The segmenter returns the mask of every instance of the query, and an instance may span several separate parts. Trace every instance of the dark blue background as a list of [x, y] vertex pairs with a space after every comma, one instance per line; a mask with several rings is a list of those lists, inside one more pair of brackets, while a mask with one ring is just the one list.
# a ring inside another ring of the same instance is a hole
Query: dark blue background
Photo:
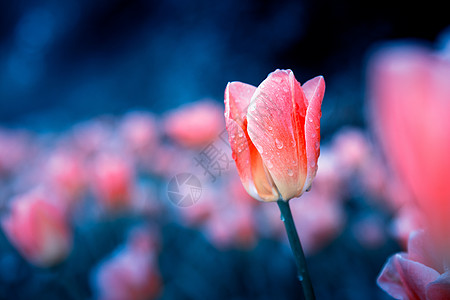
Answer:
[[270, 72], [277, 68], [292, 68], [301, 83], [318, 74], [326, 75], [327, 94], [324, 106], [325, 115], [333, 115], [323, 130], [324, 134], [343, 124], [361, 125], [365, 122], [362, 114], [364, 59], [367, 51], [374, 42], [400, 38], [420, 38], [431, 41], [448, 25], [446, 10], [432, 1], [418, 5], [404, 1], [306, 1], [278, 0], [274, 1], [240, 0], [221, 1], [189, 0], [147, 1], [141, 0], [65, 1], [44, 0], [40, 1], [0, 1], [0, 124], [57, 129], [66, 127], [75, 121], [106, 113], [121, 113], [135, 106], [161, 112], [184, 103], [207, 97], [222, 101], [224, 87], [228, 81], [237, 80], [257, 85]]

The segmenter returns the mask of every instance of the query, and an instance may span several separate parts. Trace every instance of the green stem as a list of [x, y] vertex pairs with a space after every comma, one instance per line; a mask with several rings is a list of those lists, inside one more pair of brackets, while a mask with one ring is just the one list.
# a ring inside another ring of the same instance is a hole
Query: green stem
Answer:
[[277, 201], [281, 214], [281, 218], [283, 221], [285, 226], [289, 241], [294, 257], [298, 272], [298, 277], [302, 285], [304, 295], [306, 300], [315, 300], [315, 296], [312, 285], [311, 279], [308, 272], [307, 267], [306, 260], [295, 225], [292, 215], [290, 207], [288, 202], [281, 200]]

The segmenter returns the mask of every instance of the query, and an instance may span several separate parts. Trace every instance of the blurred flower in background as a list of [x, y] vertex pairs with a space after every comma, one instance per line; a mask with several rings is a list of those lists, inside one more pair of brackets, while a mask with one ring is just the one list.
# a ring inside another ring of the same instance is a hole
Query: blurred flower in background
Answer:
[[386, 156], [405, 187], [410, 190], [413, 197], [410, 202], [415, 201], [424, 213], [427, 223], [437, 239], [441, 242], [446, 241], [449, 228], [448, 216], [450, 212], [450, 189], [446, 179], [450, 174], [450, 160], [446, 157], [450, 147], [450, 127], [448, 115], [450, 108], [450, 90], [447, 79], [450, 74], [450, 62], [439, 55], [433, 53], [422, 46], [411, 44], [404, 44], [384, 48], [376, 54], [369, 69], [371, 81], [370, 95], [374, 109], [372, 118], [379, 137], [385, 150]]
[[[370, 99], [373, 110], [372, 121], [385, 152], [385, 156], [391, 165], [400, 187], [408, 190], [404, 193], [398, 188], [399, 194], [391, 194], [392, 198], [408, 195], [401, 204], [396, 223], [397, 234], [404, 241], [407, 235], [420, 228], [426, 229], [420, 235], [427, 237], [428, 242], [421, 242], [420, 248], [431, 248], [435, 253], [433, 257], [441, 264], [447, 260], [449, 246], [448, 242], [450, 203], [450, 191], [446, 179], [450, 174], [450, 164], [447, 154], [450, 149], [450, 130], [448, 114], [450, 107], [450, 91], [447, 78], [450, 74], [450, 62], [444, 57], [420, 44], [403, 44], [387, 45], [375, 53], [369, 65]], [[421, 263], [431, 267], [436, 265], [424, 262], [421, 258], [417, 259], [411, 258], [417, 251], [426, 251], [417, 248], [416, 237], [411, 237], [408, 246], [408, 256], [397, 254], [389, 260], [379, 280], [379, 285], [397, 299], [445, 299], [449, 282], [446, 275], [438, 279], [439, 274], [443, 272], [442, 266], [435, 271], [416, 263]]]
[[423, 300], [446, 299], [450, 298], [450, 284], [448, 272], [439, 257], [440, 257], [436, 250], [424, 231], [416, 231], [411, 233], [408, 245], [408, 252], [396, 254], [390, 258], [381, 273], [378, 279], [378, 284], [388, 293], [396, 299], [414, 299]]
[[161, 282], [157, 264], [156, 256], [157, 242], [156, 237], [152, 235], [151, 231], [141, 228], [134, 228], [129, 234], [126, 243], [118, 249], [96, 267], [93, 274], [93, 282], [96, 293], [96, 299], [107, 300], [119, 300], [128, 299], [132, 300], [147, 299], [156, 299], [161, 288]]
[[7, 235], [10, 240], [27, 259], [38, 266], [47, 267], [55, 264], [66, 258], [71, 249], [72, 241], [72, 234], [64, 210], [54, 197], [49, 191], [41, 190], [35, 190], [26, 194], [18, 196], [11, 200], [11, 210], [9, 216], [2, 220], [2, 226]]

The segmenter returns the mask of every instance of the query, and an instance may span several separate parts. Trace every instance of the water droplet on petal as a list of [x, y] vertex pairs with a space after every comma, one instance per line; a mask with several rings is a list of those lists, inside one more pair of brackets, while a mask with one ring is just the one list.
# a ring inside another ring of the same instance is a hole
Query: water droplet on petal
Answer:
[[285, 219], [282, 213], [280, 216], [281, 221], [285, 222]]
[[314, 138], [316, 137], [316, 133], [312, 133], [311, 135], [313, 139]]
[[271, 169], [273, 166], [272, 162], [271, 162], [269, 159], [266, 163], [267, 168]]
[[304, 279], [302, 275], [299, 275], [298, 278], [298, 279], [301, 283]]
[[274, 128], [271, 126], [269, 126], [266, 128], [270, 131]]
[[255, 146], [257, 150], [260, 154], [263, 154], [264, 152], [263, 148], [259, 145], [254, 144], [256, 145]]
[[289, 88], [287, 86], [283, 86], [283, 91], [287, 93], [288, 91], [289, 93]]
[[313, 119], [311, 117], [308, 119], [311, 124], [313, 121]]
[[292, 163], [295, 167], [297, 165], [297, 161], [295, 160], [293, 160]]
[[256, 104], [252, 104], [249, 108], [250, 112], [251, 110], [252, 112], [256, 110]]
[[276, 138], [275, 141], [276, 146], [278, 149], [282, 149], [283, 147], [283, 142]]
[[243, 132], [239, 132], [238, 135], [239, 137], [243, 137], [244, 135], [244, 133]]
[[315, 167], [316, 164], [315, 161], [313, 161], [310, 163], [310, 167]]
[[287, 172], [287, 173], [289, 176], [293, 176], [294, 174], [293, 170], [292, 169], [288, 169]]
[[294, 138], [291, 142], [292, 147], [295, 147], [296, 146], [296, 142]]
[[319, 150], [320, 146], [320, 144], [317, 140], [315, 143], [315, 149], [318, 150]]
[[277, 83], [281, 83], [282, 79], [283, 78], [277, 76], [272, 79]]

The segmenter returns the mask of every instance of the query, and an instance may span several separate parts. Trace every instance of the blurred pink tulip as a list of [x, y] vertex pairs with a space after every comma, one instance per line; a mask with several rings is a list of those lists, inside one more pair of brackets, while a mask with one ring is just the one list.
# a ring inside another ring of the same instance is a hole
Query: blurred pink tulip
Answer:
[[183, 146], [191, 148], [199, 148], [216, 139], [224, 128], [223, 119], [220, 107], [212, 101], [199, 101], [201, 102], [192, 103], [179, 108], [169, 113], [164, 120], [164, 128], [167, 135], [176, 142]]
[[11, 242], [25, 258], [35, 265], [45, 267], [53, 265], [64, 259], [68, 254], [71, 249], [72, 243], [72, 235], [65, 218], [64, 209], [55, 203], [47, 191], [40, 190], [36, 190], [26, 194], [18, 196], [12, 200], [10, 214], [2, 220], [2, 227]]
[[139, 229], [132, 232], [127, 242], [127, 244], [116, 250], [113, 254], [98, 265], [93, 274], [93, 284], [97, 300], [139, 300], [156, 299], [160, 290], [162, 282], [157, 267], [157, 263], [156, 242], [150, 237], [151, 233], [145, 230]]
[[450, 108], [450, 85], [448, 79], [450, 75], [450, 61], [441, 58], [423, 47], [411, 45], [400, 45], [379, 50], [372, 59], [369, 68], [370, 97], [372, 101], [373, 115], [372, 120], [385, 151], [385, 155], [407, 186], [412, 192], [421, 209], [425, 214], [435, 241], [450, 249], [448, 234], [450, 230], [450, 185], [448, 181], [450, 174], [450, 120], [449, 116]]
[[99, 201], [105, 208], [115, 210], [124, 208], [130, 205], [132, 198], [132, 194], [134, 191], [134, 183], [135, 177], [133, 165], [124, 157], [117, 154], [107, 153], [103, 153], [98, 155], [93, 162], [92, 173], [90, 178], [93, 191]]
[[294, 219], [306, 255], [309, 255], [318, 251], [330, 243], [342, 232], [346, 220], [344, 212], [339, 201], [335, 199], [327, 199], [315, 196], [311, 191], [310, 194], [304, 195], [302, 201], [293, 201], [291, 205]]
[[[315, 188], [302, 196], [302, 201], [292, 201], [291, 204], [293, 216], [304, 251], [306, 255], [311, 255], [319, 251], [335, 239], [343, 231], [346, 221], [346, 217], [341, 202], [334, 198], [324, 198], [317, 190], [315, 185]], [[281, 239], [285, 239], [283, 224], [280, 220], [280, 214], [276, 206], [261, 205], [262, 215], [259, 219], [260, 224], [257, 227], [261, 234]]]
[[30, 154], [30, 138], [28, 134], [24, 132], [20, 131], [8, 130], [0, 128], [0, 176], [16, 171], [19, 166], [23, 164]]
[[120, 126], [120, 133], [126, 144], [125, 146], [130, 149], [141, 158], [144, 158], [151, 155], [151, 151], [157, 143], [158, 134], [157, 129], [157, 124], [155, 118], [149, 113], [141, 111], [133, 111], [135, 112], [130, 112], [125, 115]]
[[102, 149], [104, 149], [111, 139], [113, 134], [112, 127], [110, 123], [106, 117], [87, 121], [82, 123], [76, 124], [72, 129], [71, 135], [73, 144], [84, 156], [88, 156], [94, 154]]
[[66, 198], [71, 203], [79, 198], [85, 189], [87, 184], [86, 171], [83, 159], [78, 155], [70, 151], [57, 151], [50, 156], [46, 164], [46, 168], [44, 170], [44, 174], [40, 174], [41, 178], [43, 175], [52, 189], [52, 190], [59, 191], [62, 197]]
[[425, 231], [416, 231], [410, 235], [408, 246], [408, 253], [399, 253], [392, 256], [385, 265], [377, 281], [379, 286], [395, 299], [412, 300], [439, 300], [450, 299], [450, 273], [444, 270], [443, 264], [431, 247], [432, 243], [427, 238]]
[[322, 76], [315, 77], [301, 86], [291, 70], [275, 70], [257, 88], [241, 82], [229, 82], [225, 91], [225, 117], [230, 144], [233, 151], [233, 155], [242, 183], [249, 194], [256, 199], [263, 201], [276, 201], [280, 199], [287, 201], [302, 194], [309, 189], [317, 170], [317, 160], [319, 156], [321, 105], [325, 89], [325, 84]]
[[215, 210], [206, 223], [206, 228], [207, 234], [216, 247], [221, 248], [237, 247], [240, 248], [250, 248], [254, 246], [256, 241], [256, 226], [252, 207], [247, 204], [238, 204], [232, 205], [230, 204]]
[[335, 136], [333, 140], [333, 150], [339, 158], [339, 162], [341, 166], [340, 171], [345, 173], [349, 173], [362, 167], [366, 162], [370, 154], [370, 150], [369, 143], [366, 137], [362, 131], [355, 128], [344, 128], [339, 131]]

